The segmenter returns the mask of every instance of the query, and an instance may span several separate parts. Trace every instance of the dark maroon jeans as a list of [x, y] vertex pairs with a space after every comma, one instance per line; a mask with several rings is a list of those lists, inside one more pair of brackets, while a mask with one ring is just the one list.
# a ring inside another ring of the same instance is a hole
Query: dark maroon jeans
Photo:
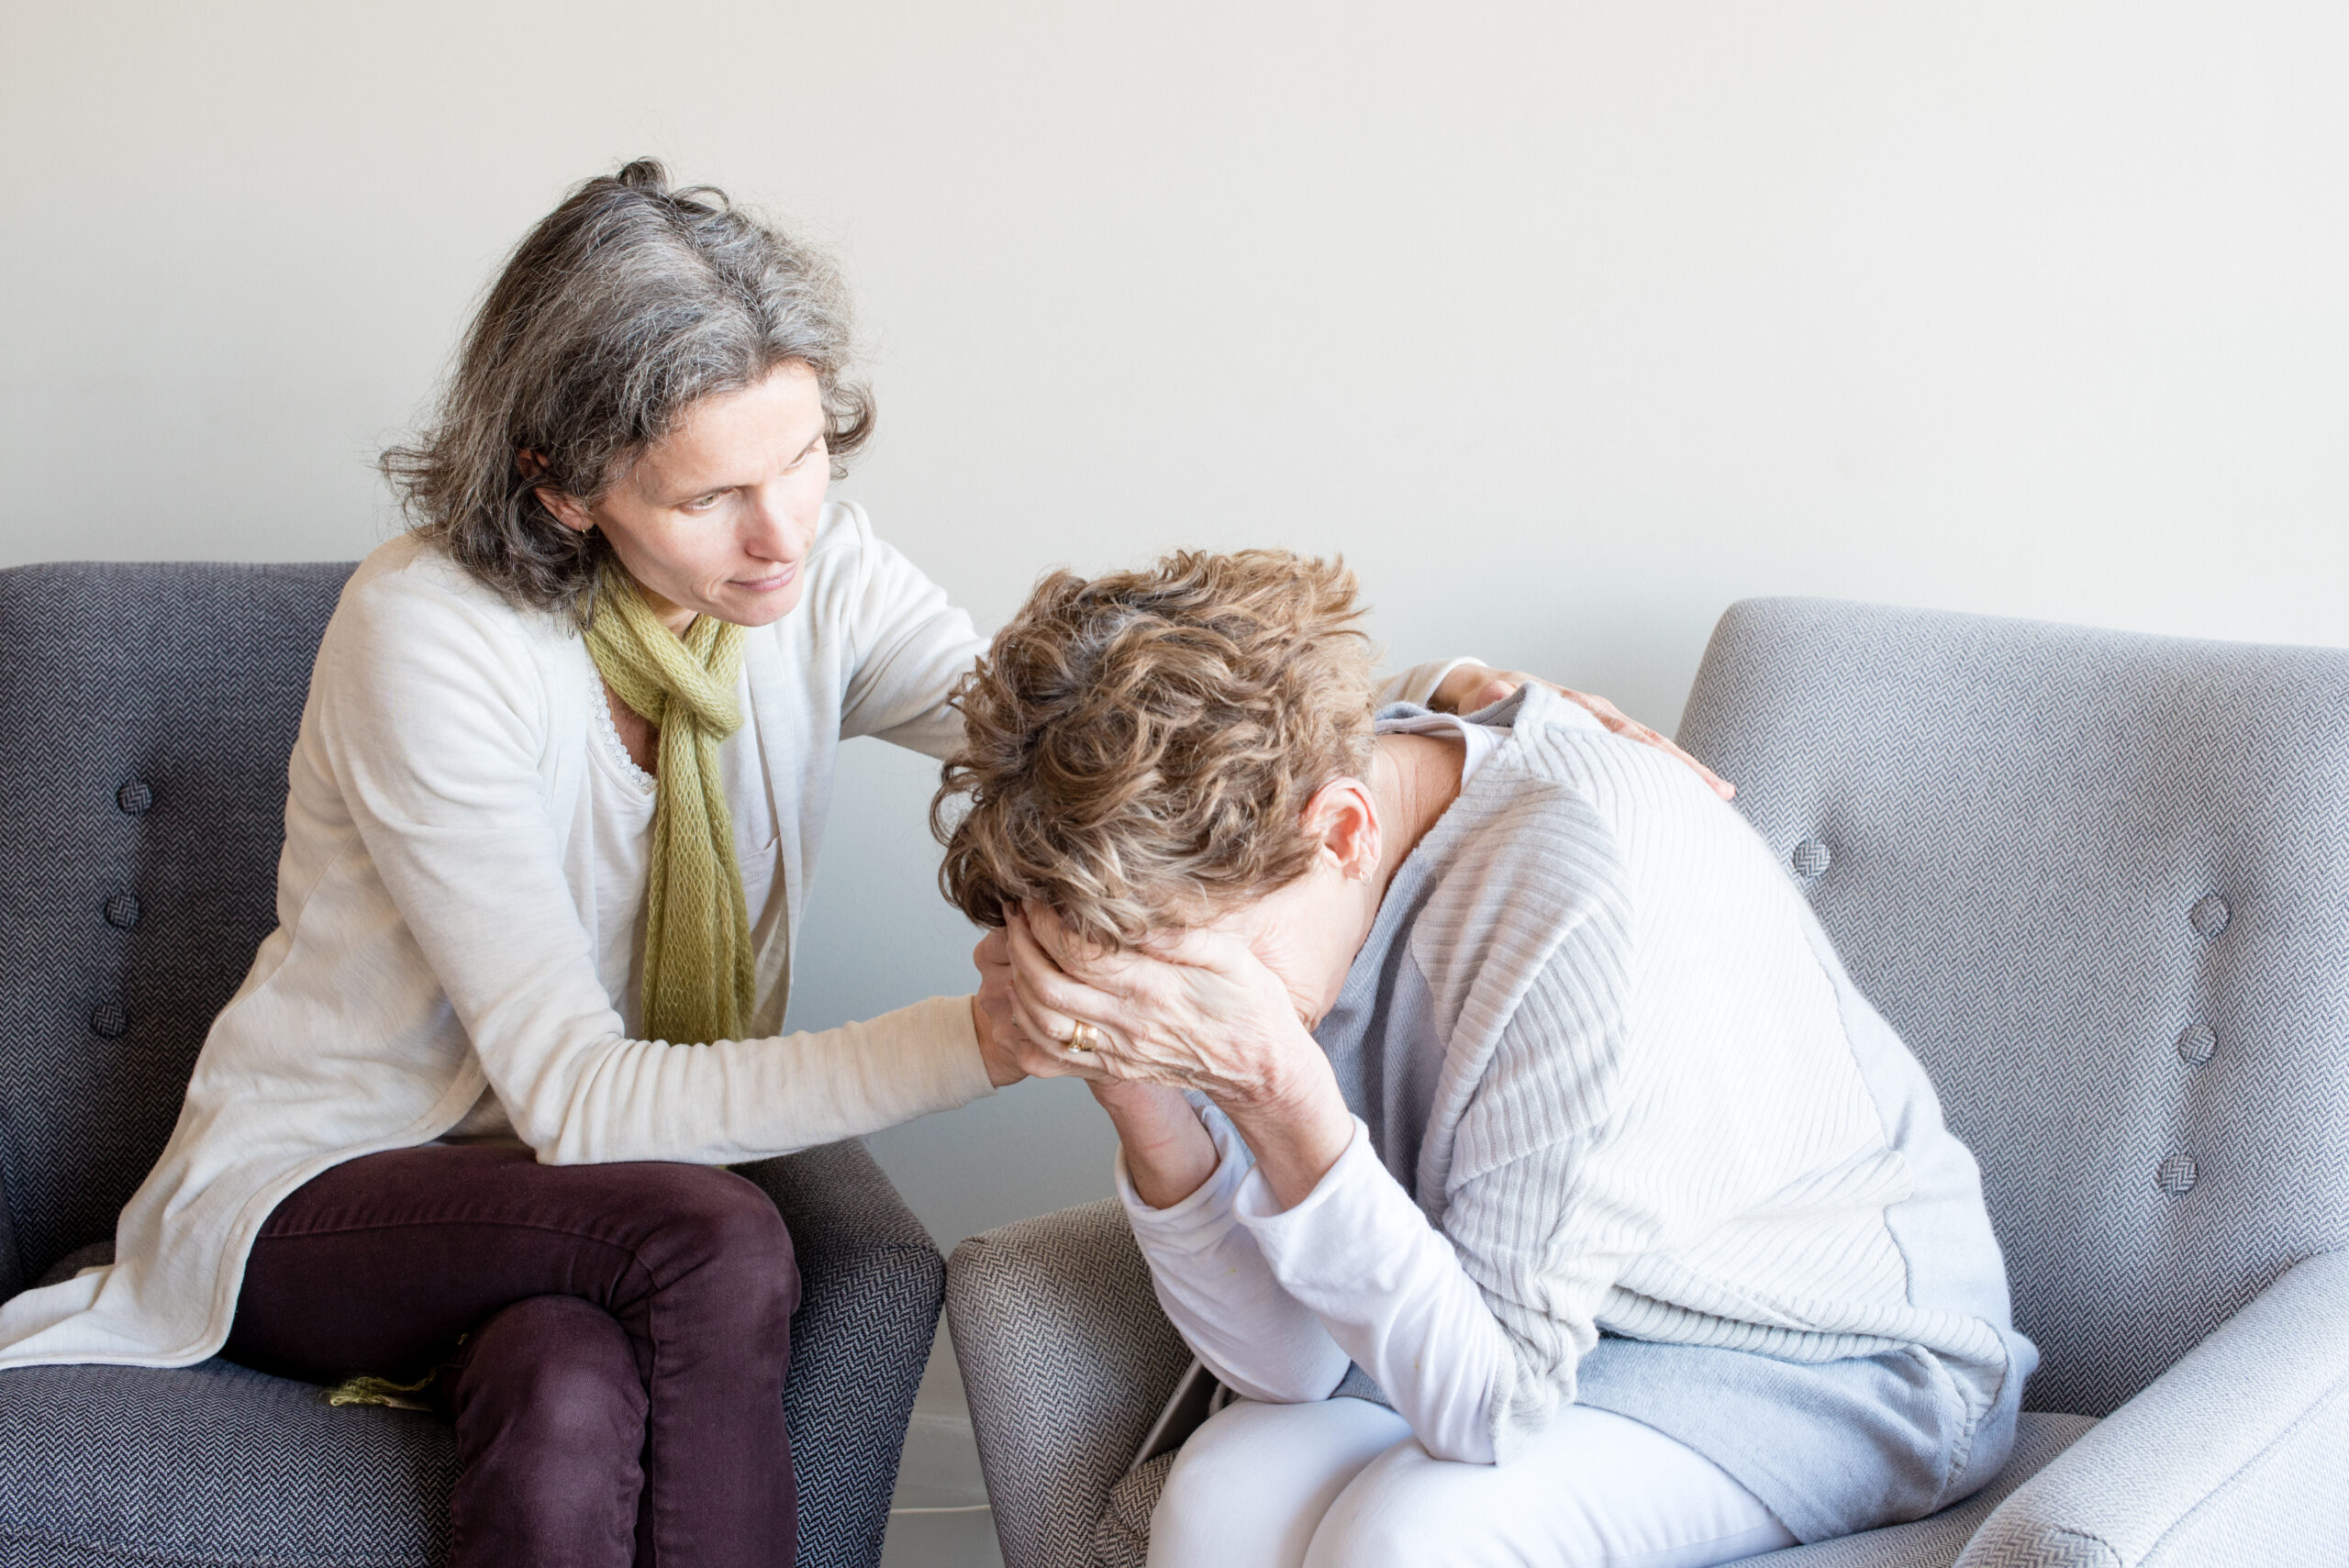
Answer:
[[776, 1568], [794, 1560], [796, 1492], [780, 1400], [799, 1284], [789, 1235], [771, 1200], [748, 1180], [721, 1170], [667, 1162], [545, 1167], [512, 1146], [431, 1145], [355, 1159], [312, 1180], [277, 1208], [252, 1251], [225, 1355], [262, 1371], [326, 1384], [365, 1373], [409, 1382], [445, 1363], [434, 1400], [453, 1419], [462, 1470], [452, 1498], [452, 1568]]

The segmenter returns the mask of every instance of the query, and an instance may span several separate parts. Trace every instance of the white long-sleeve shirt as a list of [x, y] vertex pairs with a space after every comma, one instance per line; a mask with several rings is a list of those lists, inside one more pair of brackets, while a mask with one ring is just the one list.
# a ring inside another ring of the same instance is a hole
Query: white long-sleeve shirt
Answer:
[[0, 1307], [0, 1365], [90, 1362], [177, 1366], [206, 1358], [225, 1341], [251, 1241], [275, 1204], [319, 1172], [350, 1158], [438, 1139], [484, 1099], [547, 1163], [659, 1159], [714, 1163], [757, 1159], [869, 1131], [990, 1094], [964, 996], [935, 998], [840, 1029], [781, 1035], [791, 949], [843, 738], [869, 734], [941, 756], [962, 739], [946, 695], [983, 647], [969, 621], [850, 505], [825, 508], [794, 613], [746, 636], [740, 695], [751, 720], [721, 751], [721, 773], [756, 920], [757, 1006], [750, 1039], [685, 1047], [634, 1037], [628, 1025], [631, 928], [644, 891], [607, 840], [641, 825], [600, 745], [601, 680], [568, 618], [518, 609], [412, 535], [376, 550], [347, 584], [321, 644], [292, 759], [275, 928], [207, 1036], [170, 1144], [119, 1219], [117, 1262]]
[[1241, 1396], [1278, 1403], [1308, 1402], [1330, 1396], [1353, 1363], [1364, 1368], [1431, 1453], [1473, 1463], [1495, 1460], [1490, 1411], [1511, 1356], [1508, 1338], [1451, 1249], [1382, 1167], [1360, 1120], [1345, 1152], [1303, 1203], [1282, 1212], [1227, 1118], [1210, 1105], [1199, 1111], [1220, 1155], [1216, 1172], [1197, 1191], [1165, 1210], [1152, 1209], [1137, 1195], [1120, 1155], [1117, 1182], [1168, 1318], [1211, 1373]]

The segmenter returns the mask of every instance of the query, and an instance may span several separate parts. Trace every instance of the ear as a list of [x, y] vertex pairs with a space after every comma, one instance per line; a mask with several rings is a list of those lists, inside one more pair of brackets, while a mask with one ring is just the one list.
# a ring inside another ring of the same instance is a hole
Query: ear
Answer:
[[[534, 495], [543, 507], [563, 526], [583, 534], [594, 528], [594, 518], [577, 499], [547, 484], [534, 487]], [[525, 479], [534, 479], [547, 472], [547, 462], [540, 451], [521, 447], [516, 450], [516, 466]]]
[[591, 531], [595, 525], [595, 520], [584, 506], [574, 497], [549, 486], [537, 486], [533, 493], [543, 506], [562, 525], [582, 534]]
[[1319, 840], [1323, 852], [1331, 857], [1341, 875], [1351, 881], [1369, 881], [1375, 873], [1382, 851], [1382, 831], [1369, 786], [1350, 777], [1341, 777], [1326, 784], [1308, 800], [1301, 819], [1306, 832]]

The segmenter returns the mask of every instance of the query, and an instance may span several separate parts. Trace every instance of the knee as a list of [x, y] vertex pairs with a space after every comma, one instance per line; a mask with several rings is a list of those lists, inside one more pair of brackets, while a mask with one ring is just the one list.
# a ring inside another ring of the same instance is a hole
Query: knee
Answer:
[[574, 1440], [603, 1436], [630, 1454], [641, 1441], [647, 1398], [630, 1337], [607, 1311], [578, 1297], [549, 1296], [525, 1299], [501, 1310], [477, 1329], [469, 1343], [454, 1393], [461, 1421], [496, 1433], [525, 1428]]
[[1434, 1568], [1437, 1564], [1488, 1562], [1482, 1541], [1483, 1514], [1454, 1483], [1480, 1479], [1487, 1468], [1435, 1460], [1413, 1444], [1388, 1455], [1355, 1477], [1324, 1514], [1305, 1557], [1304, 1568]]
[[1355, 1472], [1409, 1431], [1392, 1412], [1352, 1399], [1288, 1406], [1239, 1401], [1213, 1416], [1181, 1449], [1152, 1518], [1151, 1568], [1297, 1568], [1331, 1500]]
[[752, 1183], [727, 1170], [679, 1165], [666, 1174], [659, 1196], [663, 1207], [658, 1231], [662, 1288], [688, 1283], [718, 1286], [740, 1299], [779, 1306], [785, 1318], [796, 1307], [800, 1284], [790, 1231], [768, 1195]]

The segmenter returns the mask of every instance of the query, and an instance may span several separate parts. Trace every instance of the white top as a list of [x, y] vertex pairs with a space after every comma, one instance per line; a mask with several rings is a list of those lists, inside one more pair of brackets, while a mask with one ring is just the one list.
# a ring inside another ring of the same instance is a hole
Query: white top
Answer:
[[486, 1094], [544, 1162], [750, 1161], [863, 1133], [990, 1093], [963, 996], [936, 998], [842, 1029], [781, 1036], [793, 934], [827, 813], [836, 751], [843, 737], [872, 734], [939, 756], [960, 741], [960, 722], [944, 699], [982, 647], [966, 617], [872, 530], [857, 506], [825, 508], [796, 611], [744, 641], [745, 728], [721, 748], [721, 766], [754, 927], [758, 1000], [751, 1039], [677, 1048], [631, 1033], [649, 799], [598, 738], [603, 688], [582, 639], [566, 618], [518, 610], [413, 536], [379, 548], [350, 580], [322, 641], [293, 756], [275, 929], [206, 1040], [173, 1140], [120, 1218], [116, 1263], [0, 1307], [0, 1365], [93, 1362], [175, 1366], [205, 1359], [225, 1341], [250, 1242], [278, 1201], [331, 1164], [448, 1134]]
[[[615, 725], [601, 681], [589, 691], [592, 764], [587, 770], [592, 857], [587, 869], [594, 894], [593, 949], [598, 978], [618, 1003], [624, 1028], [630, 1036], [641, 1033], [643, 962], [657, 779], [633, 761]], [[760, 818], [741, 837], [763, 842], [775, 837], [763, 778], [757, 776], [763, 751], [745, 683], [737, 691], [744, 725], [718, 747], [720, 779], [731, 801], [739, 799]], [[773, 857], [761, 857], [740, 867], [754, 952], [773, 939], [772, 926], [783, 918], [785, 901], [772, 897], [777, 887]], [[443, 1140], [449, 1141], [521, 1141], [493, 1087], [484, 1087], [476, 1103]]]

